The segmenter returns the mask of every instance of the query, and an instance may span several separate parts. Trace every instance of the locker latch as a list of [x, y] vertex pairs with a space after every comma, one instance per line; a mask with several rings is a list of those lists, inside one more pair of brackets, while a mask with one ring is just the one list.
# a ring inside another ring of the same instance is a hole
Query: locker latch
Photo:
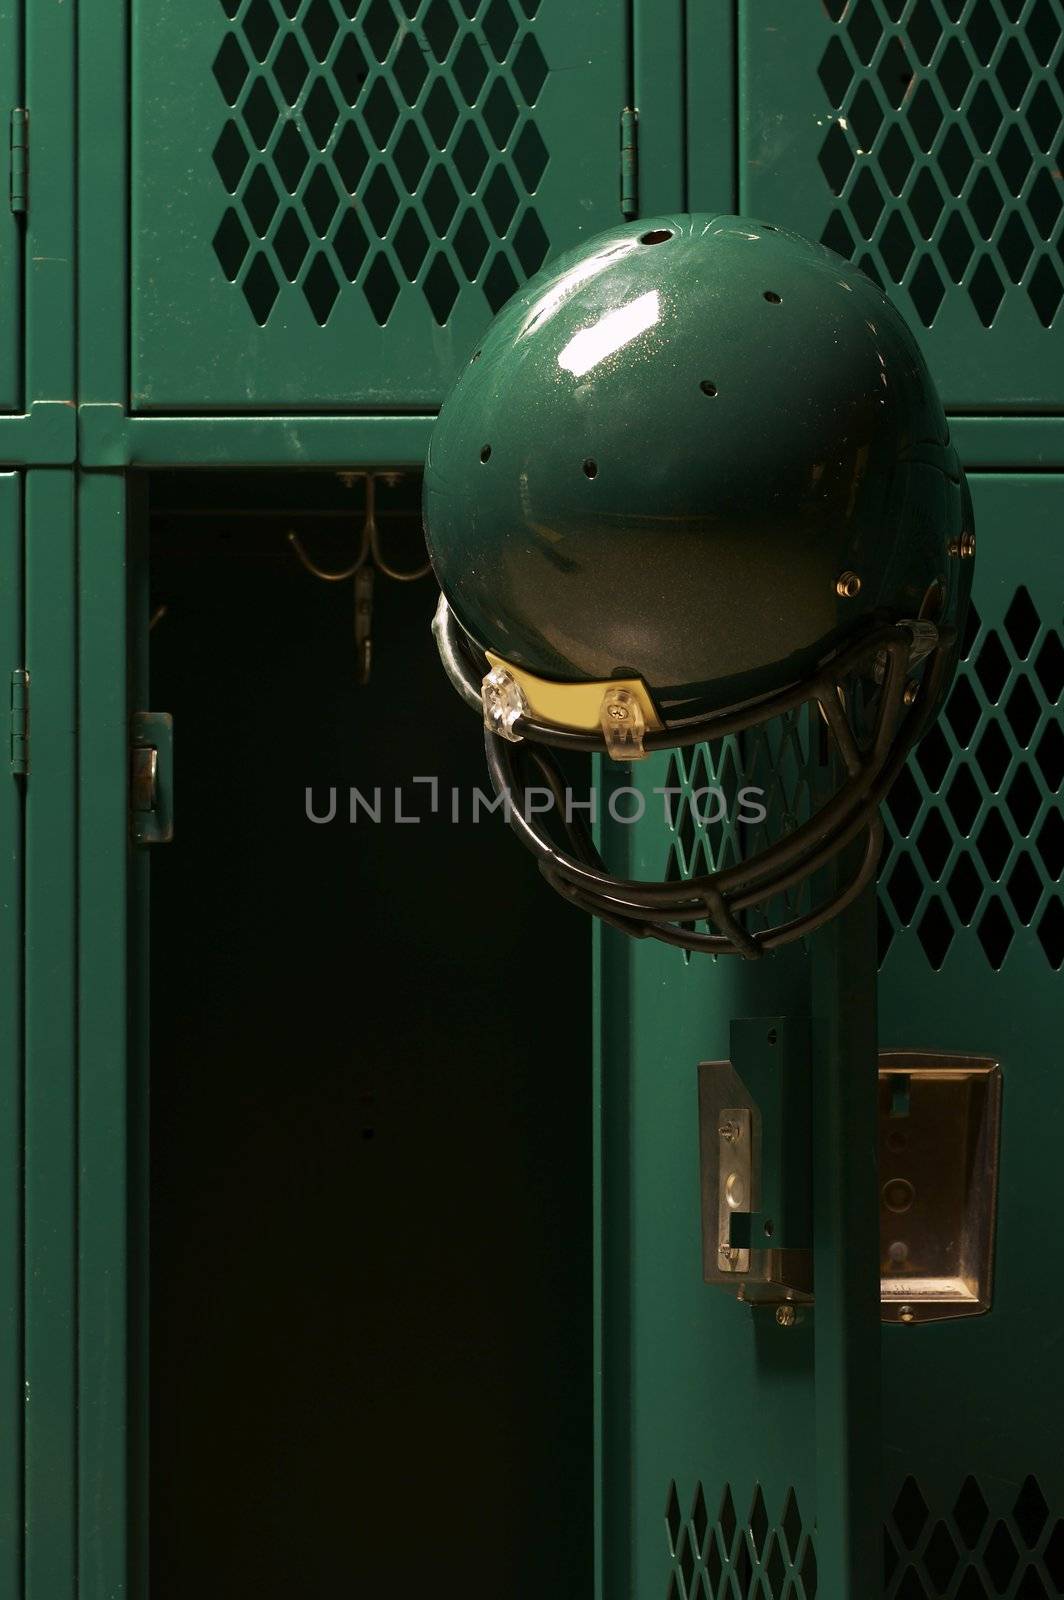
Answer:
[[144, 845], [170, 842], [173, 836], [172, 737], [172, 716], [166, 713], [134, 712], [131, 719], [130, 802], [131, 832], [134, 843]]
[[742, 1300], [778, 1305], [809, 1300], [812, 1294], [812, 1177], [810, 1167], [811, 1095], [810, 1027], [806, 1018], [760, 1017], [732, 1021], [730, 1061], [703, 1062], [698, 1069], [702, 1161], [703, 1273], [705, 1281], [729, 1288]]
[[[1000, 1130], [1001, 1072], [993, 1059], [917, 1051], [885, 1051], [879, 1057], [880, 1300], [882, 1321], [910, 1324], [976, 1315], [991, 1308]], [[812, 1195], [817, 1175], [810, 1170], [811, 1058], [809, 1024], [795, 1018], [753, 1018], [732, 1022], [731, 1060], [700, 1063], [699, 1081], [704, 1281], [726, 1288], [746, 1302], [798, 1306], [814, 1298]]]

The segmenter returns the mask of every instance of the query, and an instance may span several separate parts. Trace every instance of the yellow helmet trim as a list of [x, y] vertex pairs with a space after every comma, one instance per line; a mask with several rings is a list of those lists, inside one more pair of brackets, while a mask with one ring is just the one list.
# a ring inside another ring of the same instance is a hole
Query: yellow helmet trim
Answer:
[[518, 683], [535, 718], [559, 727], [583, 731], [594, 731], [600, 728], [604, 695], [622, 688], [631, 693], [639, 703], [647, 730], [660, 730], [663, 726], [644, 681], [639, 678], [615, 678], [599, 681], [572, 683], [545, 680], [510, 662], [490, 650], [485, 655], [493, 668], [501, 668]]

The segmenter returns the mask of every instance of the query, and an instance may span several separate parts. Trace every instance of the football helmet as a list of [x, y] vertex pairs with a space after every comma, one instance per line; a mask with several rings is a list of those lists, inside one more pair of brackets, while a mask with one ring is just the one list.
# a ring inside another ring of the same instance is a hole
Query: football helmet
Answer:
[[[431, 437], [424, 479], [425, 536], [442, 595], [433, 630], [450, 680], [484, 719], [489, 774], [516, 831], [560, 894], [626, 932], [695, 950], [753, 956], [808, 934], [851, 901], [875, 873], [883, 832], [877, 808], [948, 688], [972, 577], [974, 534], [970, 497], [926, 363], [900, 314], [868, 276], [829, 250], [767, 223], [732, 216], [682, 215], [630, 223], [592, 239], [533, 277], [496, 317], [448, 394]], [[626, 762], [657, 751], [738, 735], [809, 702], [820, 708], [839, 781], [813, 813], [752, 857], [686, 881], [638, 882], [612, 876], [585, 826], [569, 817], [558, 751], [596, 751]], [[847, 869], [814, 907], [757, 931], [745, 913], [808, 880], [846, 850]], [[546, 785], [558, 802], [549, 816], [522, 803], [530, 784]]]

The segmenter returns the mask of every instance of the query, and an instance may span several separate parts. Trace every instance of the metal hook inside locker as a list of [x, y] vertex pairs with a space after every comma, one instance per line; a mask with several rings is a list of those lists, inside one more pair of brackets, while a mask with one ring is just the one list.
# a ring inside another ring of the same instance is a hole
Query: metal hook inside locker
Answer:
[[294, 529], [286, 536], [304, 567], [321, 581], [334, 582], [354, 578], [354, 626], [358, 682], [363, 685], [369, 681], [372, 662], [372, 620], [374, 577], [375, 570], [393, 581], [410, 582], [427, 575], [431, 564], [427, 561], [418, 568], [406, 571], [392, 567], [384, 558], [376, 516], [376, 487], [378, 476], [390, 484], [397, 482], [400, 474], [358, 471], [339, 474], [341, 479], [349, 488], [357, 479], [365, 480], [364, 518], [356, 559], [340, 571], [328, 571], [310, 559]]

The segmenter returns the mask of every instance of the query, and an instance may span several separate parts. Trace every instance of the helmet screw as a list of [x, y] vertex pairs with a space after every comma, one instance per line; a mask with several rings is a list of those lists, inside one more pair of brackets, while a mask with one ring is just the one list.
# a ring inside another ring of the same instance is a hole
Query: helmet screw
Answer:
[[608, 706], [607, 711], [607, 715], [613, 720], [621, 721], [629, 719], [629, 710], [625, 705], [614, 703]]
[[719, 1247], [719, 1255], [722, 1260], [730, 1262], [736, 1259], [738, 1255], [738, 1250], [730, 1245], [727, 1241], [722, 1241]]
[[739, 1124], [734, 1121], [730, 1120], [722, 1123], [718, 1129], [718, 1133], [719, 1137], [730, 1143], [735, 1143], [739, 1139], [741, 1130]]
[[901, 1306], [899, 1312], [899, 1320], [904, 1323], [911, 1323], [915, 1321], [915, 1314], [911, 1306], [907, 1304]]
[[903, 701], [906, 706], [911, 706], [917, 698], [919, 690], [919, 682], [915, 679], [910, 679], [906, 684], [903, 695]]
[[847, 570], [840, 575], [836, 583], [836, 591], [839, 596], [847, 599], [856, 597], [861, 589], [861, 579], [855, 572]]
[[797, 1319], [796, 1308], [790, 1304], [781, 1304], [776, 1307], [775, 1318], [778, 1325], [782, 1328], [789, 1328], [794, 1326]]
[[967, 530], [962, 533], [959, 539], [952, 541], [948, 547], [950, 555], [964, 559], [970, 559], [974, 557], [975, 551], [975, 535], [973, 531]]

